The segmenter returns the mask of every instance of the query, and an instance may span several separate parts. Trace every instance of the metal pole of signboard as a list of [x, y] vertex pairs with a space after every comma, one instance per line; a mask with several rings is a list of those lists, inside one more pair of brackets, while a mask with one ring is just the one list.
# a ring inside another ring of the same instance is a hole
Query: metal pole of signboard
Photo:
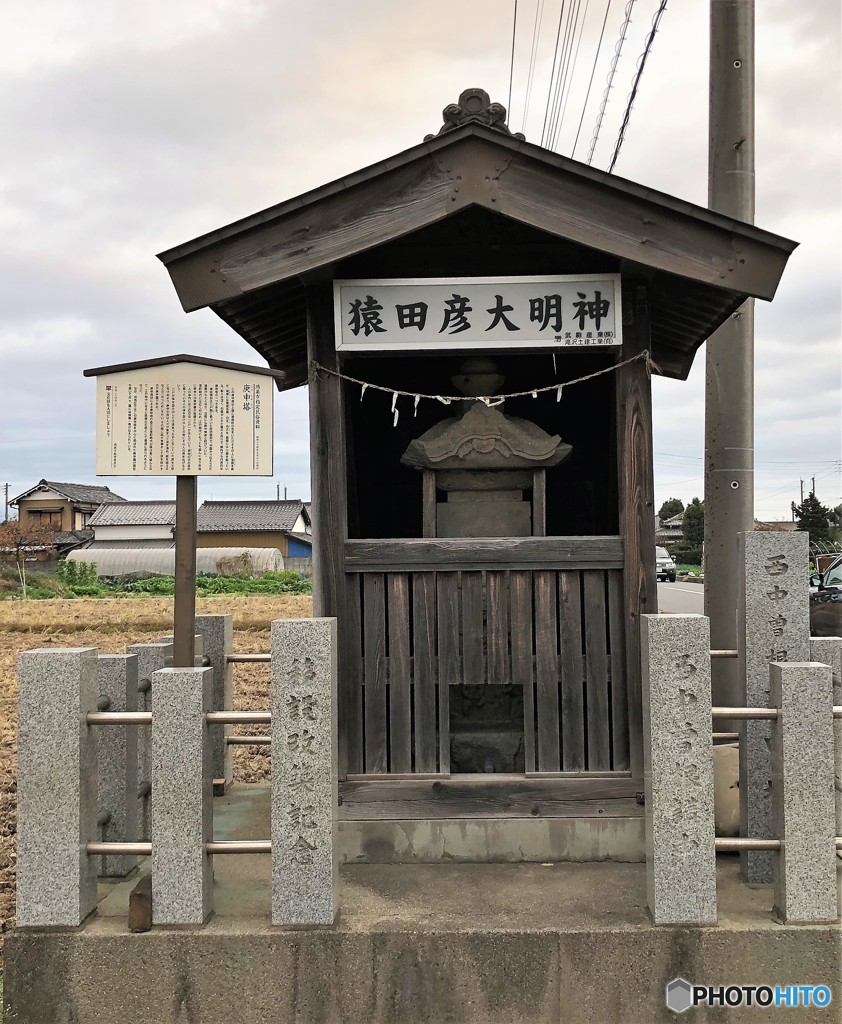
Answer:
[[196, 558], [197, 528], [197, 476], [178, 475], [176, 479], [175, 571], [173, 667], [193, 667], [195, 652]]

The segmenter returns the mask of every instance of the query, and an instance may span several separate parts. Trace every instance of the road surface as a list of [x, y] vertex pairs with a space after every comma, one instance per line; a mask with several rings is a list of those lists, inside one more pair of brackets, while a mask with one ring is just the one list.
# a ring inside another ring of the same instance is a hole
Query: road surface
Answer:
[[704, 614], [704, 584], [675, 582], [677, 583], [657, 583], [658, 592], [659, 610], [661, 613]]

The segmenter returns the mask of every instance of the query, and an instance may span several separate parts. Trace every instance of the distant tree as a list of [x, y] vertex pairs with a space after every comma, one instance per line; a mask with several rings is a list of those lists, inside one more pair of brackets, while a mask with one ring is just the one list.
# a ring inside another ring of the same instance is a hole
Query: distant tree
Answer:
[[55, 545], [55, 530], [48, 525], [35, 522], [22, 524], [16, 519], [0, 524], [0, 553], [11, 556], [16, 566], [24, 598], [26, 595], [26, 571], [25, 564], [27, 552], [33, 549], [43, 549], [52, 550]]
[[808, 532], [810, 543], [823, 542], [831, 540], [831, 532], [829, 524], [830, 510], [819, 502], [812, 490], [801, 503], [794, 508], [794, 514], [799, 530]]
[[690, 545], [701, 548], [704, 540], [704, 505], [696, 496], [685, 509], [683, 514], [682, 523], [683, 540]]
[[663, 503], [658, 513], [659, 518], [662, 522], [684, 512], [685, 506], [681, 499], [675, 498], [670, 498]]
[[828, 516], [829, 530], [829, 539], [838, 544], [842, 541], [842, 503], [831, 509]]

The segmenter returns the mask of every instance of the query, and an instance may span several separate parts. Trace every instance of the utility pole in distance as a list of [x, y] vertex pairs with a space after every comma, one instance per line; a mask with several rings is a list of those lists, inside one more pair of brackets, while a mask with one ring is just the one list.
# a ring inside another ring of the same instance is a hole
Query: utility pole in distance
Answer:
[[[735, 649], [738, 590], [738, 533], [754, 529], [754, 302], [750, 298], [706, 342], [705, 463], [705, 614], [710, 618], [711, 646], [715, 649]], [[754, 0], [711, 0], [709, 135], [709, 208], [744, 222], [753, 223], [755, 192], [754, 131]], [[744, 684], [738, 677], [736, 660], [718, 659], [713, 662], [713, 701], [720, 706], [744, 705]]]

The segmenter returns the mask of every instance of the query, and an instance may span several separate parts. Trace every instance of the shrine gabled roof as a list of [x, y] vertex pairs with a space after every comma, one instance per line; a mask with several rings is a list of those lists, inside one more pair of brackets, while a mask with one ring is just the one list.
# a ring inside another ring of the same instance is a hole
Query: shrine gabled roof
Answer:
[[388, 244], [477, 207], [541, 233], [546, 239], [606, 256], [623, 271], [649, 281], [653, 357], [666, 376], [687, 377], [697, 347], [749, 297], [772, 299], [788, 258], [797, 243], [748, 224], [582, 164], [479, 123], [469, 122], [376, 164], [159, 254], [186, 312], [209, 306], [241, 335], [275, 368], [286, 371], [285, 388], [306, 382], [306, 280], [321, 276], [336, 264]]

